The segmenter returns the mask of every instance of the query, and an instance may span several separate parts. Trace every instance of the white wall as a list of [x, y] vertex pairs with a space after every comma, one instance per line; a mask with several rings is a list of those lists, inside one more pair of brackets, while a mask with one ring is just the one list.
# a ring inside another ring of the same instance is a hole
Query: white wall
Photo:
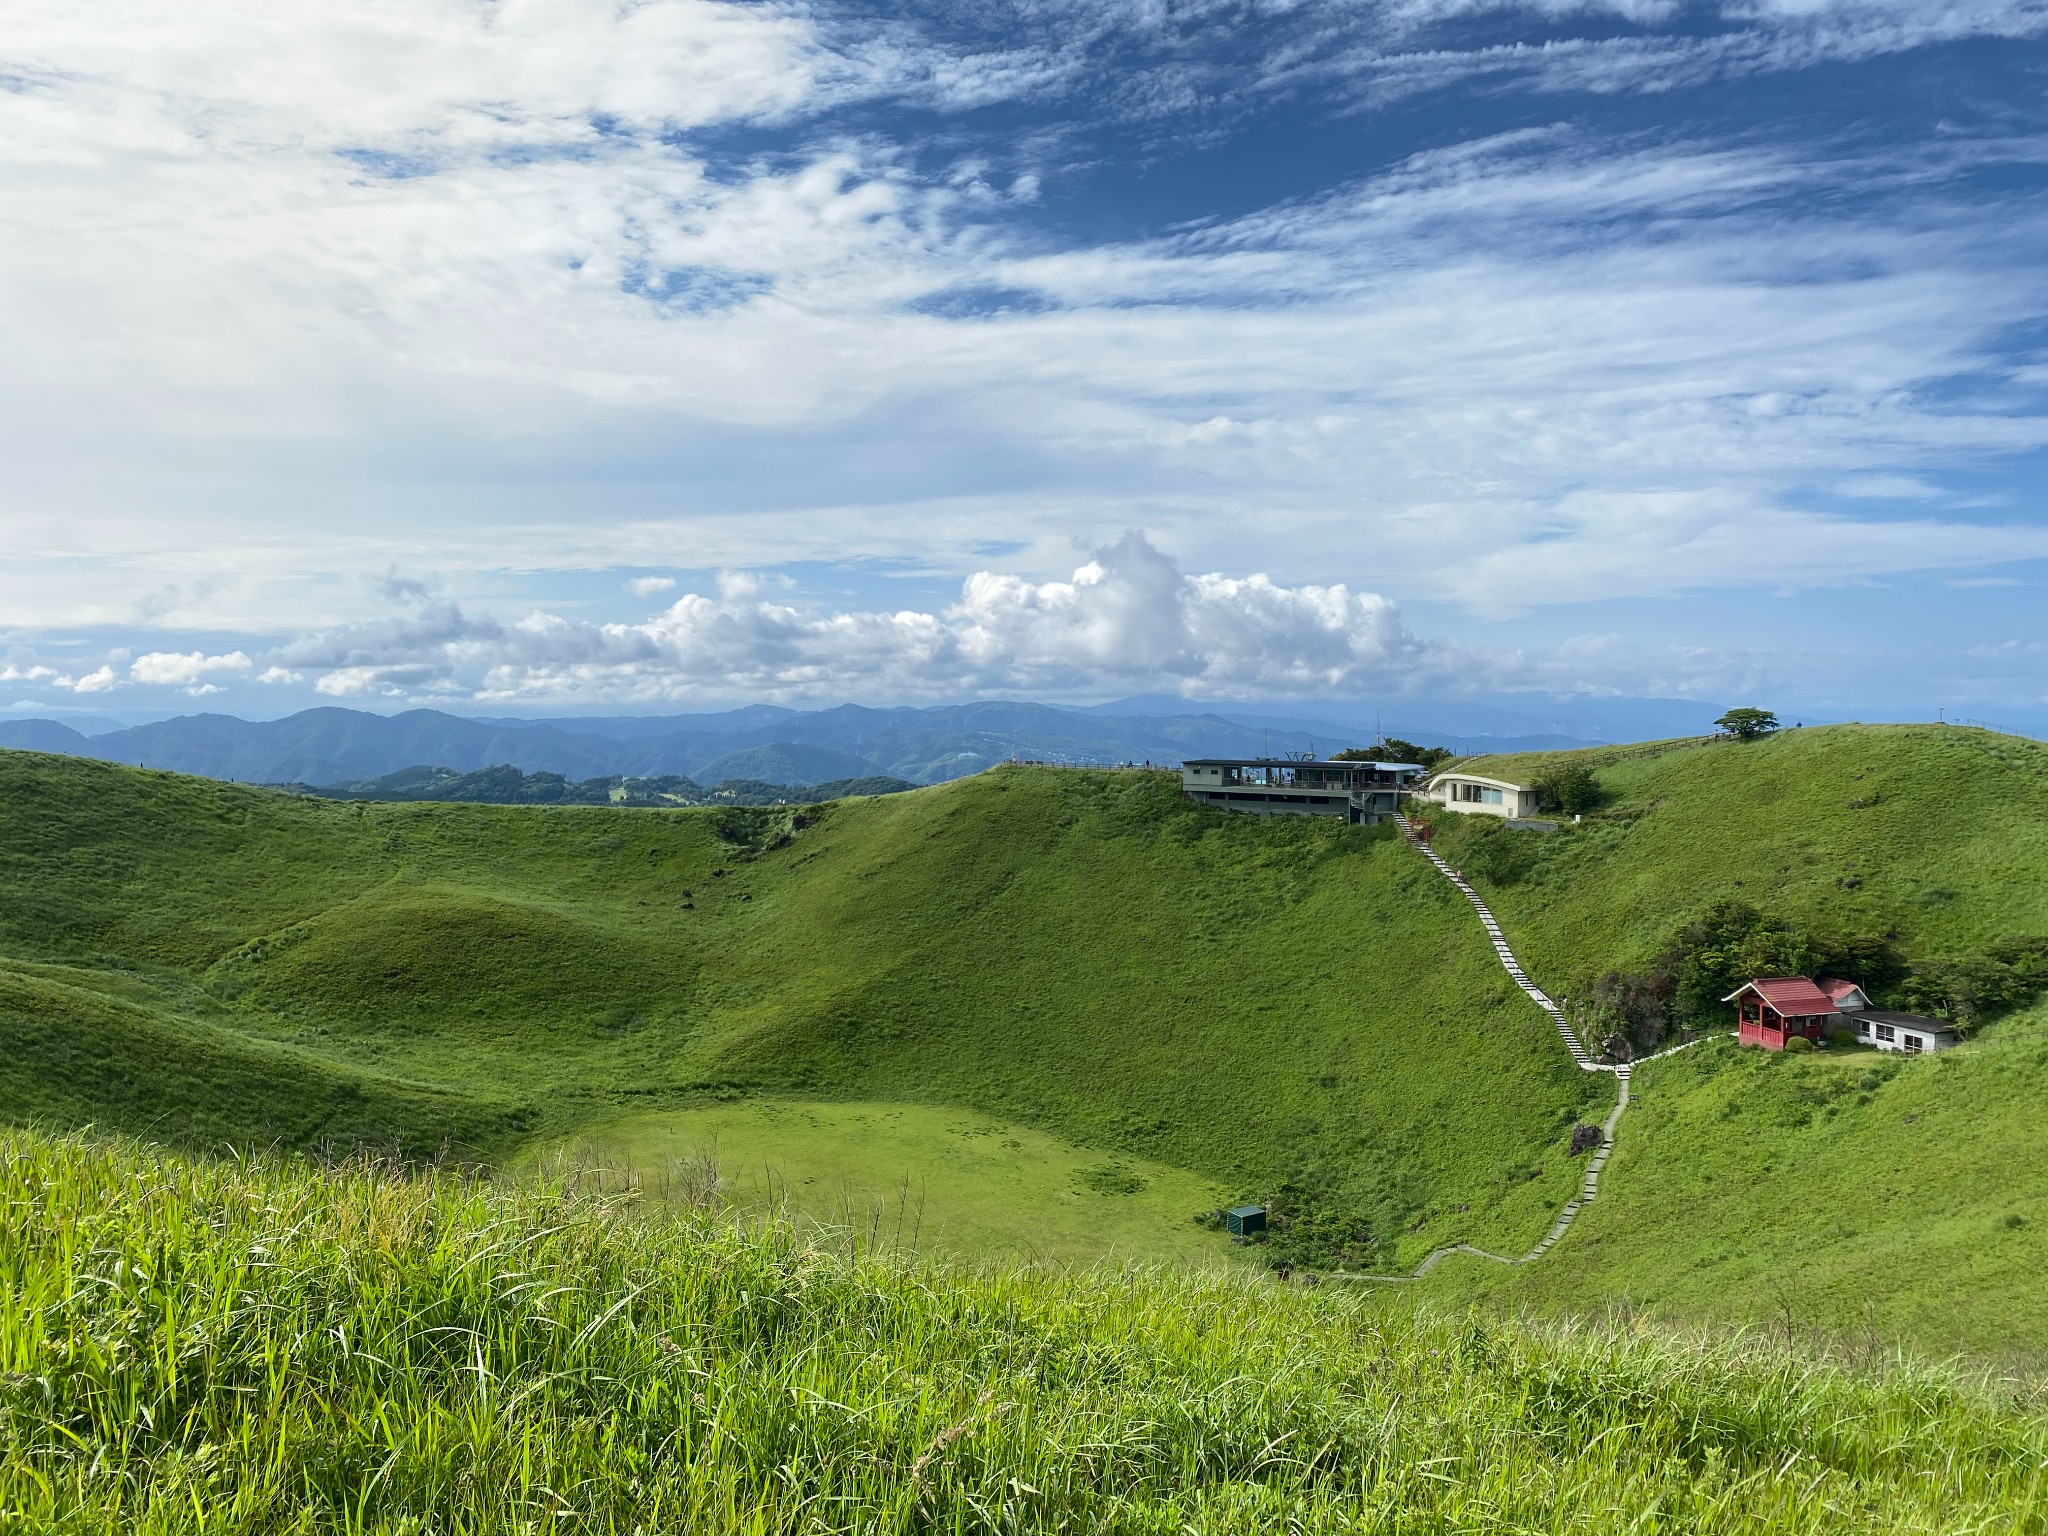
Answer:
[[[1955, 1039], [1905, 1025], [1878, 1025], [1859, 1019], [1852, 1022], [1853, 1037], [1860, 1043], [1872, 1044], [1881, 1050], [1905, 1053], [1907, 1049], [1905, 1037], [1914, 1034], [1922, 1041], [1921, 1054], [1952, 1048], [1958, 1043]], [[1879, 1029], [1890, 1029], [1892, 1037], [1888, 1041], [1879, 1034]]]
[[[1538, 798], [1534, 791], [1525, 787], [1504, 785], [1501, 781], [1488, 781], [1476, 776], [1467, 777], [1451, 774], [1437, 781], [1431, 788], [1430, 798], [1449, 810], [1461, 813], [1489, 814], [1507, 818], [1520, 818], [1535, 815]], [[1497, 800], [1460, 800], [1457, 796], [1460, 784], [1476, 785], [1483, 793], [1490, 792], [1498, 796]]]

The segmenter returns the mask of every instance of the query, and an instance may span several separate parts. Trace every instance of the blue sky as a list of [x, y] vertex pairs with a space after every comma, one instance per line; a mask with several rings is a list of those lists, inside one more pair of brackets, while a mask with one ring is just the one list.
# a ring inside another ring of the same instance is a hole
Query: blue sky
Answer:
[[1020, 695], [1088, 700], [1161, 690], [1198, 700], [1578, 693], [1757, 701], [1815, 718], [1968, 716], [2048, 725], [2048, 261], [2048, 4], [1794, 0], [1319, 3], [715, 4], [697, 0], [394, 0], [303, 14], [253, 1], [27, 0], [0, 47], [0, 708], [18, 714], [281, 713], [316, 701], [506, 713]]

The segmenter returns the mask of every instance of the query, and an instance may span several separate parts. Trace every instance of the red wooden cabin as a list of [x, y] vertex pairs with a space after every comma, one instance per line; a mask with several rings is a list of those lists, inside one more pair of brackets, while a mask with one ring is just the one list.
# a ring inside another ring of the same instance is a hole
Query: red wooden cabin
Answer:
[[1738, 1042], [1782, 1051], [1788, 1039], [1799, 1035], [1818, 1043], [1839, 1014], [1834, 1001], [1812, 980], [1802, 976], [1751, 979], [1723, 1000], [1737, 1005]]

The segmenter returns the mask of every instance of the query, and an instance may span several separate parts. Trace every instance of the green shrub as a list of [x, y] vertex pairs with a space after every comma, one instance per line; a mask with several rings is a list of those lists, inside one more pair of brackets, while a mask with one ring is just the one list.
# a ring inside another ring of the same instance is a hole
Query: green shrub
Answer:
[[1898, 988], [1904, 1006], [1968, 1026], [1980, 1024], [2028, 1003], [2048, 985], [2048, 937], [2007, 937], [1984, 955], [1933, 959], [1915, 965]]
[[1559, 763], [1535, 778], [1533, 784], [1542, 810], [1573, 815], [1582, 815], [1596, 810], [1606, 798], [1597, 776], [1590, 766], [1580, 761], [1568, 760]]

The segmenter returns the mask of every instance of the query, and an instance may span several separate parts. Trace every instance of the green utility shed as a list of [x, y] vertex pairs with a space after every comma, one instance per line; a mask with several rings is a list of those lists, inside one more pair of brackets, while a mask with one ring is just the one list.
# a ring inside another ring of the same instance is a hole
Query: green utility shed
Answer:
[[1226, 1225], [1228, 1233], [1233, 1236], [1242, 1237], [1265, 1231], [1267, 1227], [1267, 1213], [1265, 1207], [1258, 1205], [1246, 1205], [1229, 1209], [1226, 1214]]

